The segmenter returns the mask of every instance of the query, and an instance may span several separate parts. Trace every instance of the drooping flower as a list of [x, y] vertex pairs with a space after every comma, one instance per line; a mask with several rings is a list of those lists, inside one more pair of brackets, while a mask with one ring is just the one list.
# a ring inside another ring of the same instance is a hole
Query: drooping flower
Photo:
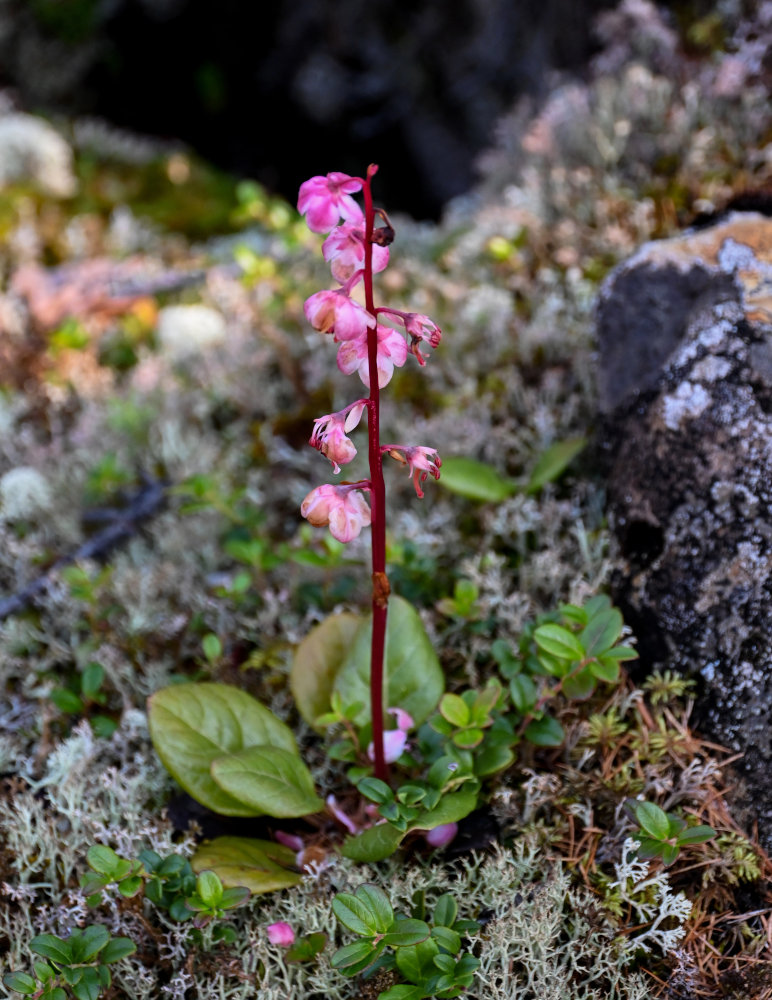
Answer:
[[[399, 332], [388, 326], [378, 324], [376, 328], [377, 342], [376, 367], [377, 367], [379, 388], [383, 388], [391, 379], [394, 368], [403, 366], [407, 357], [407, 348], [404, 338]], [[356, 371], [365, 386], [370, 387], [368, 352], [367, 340], [366, 336], [359, 339], [353, 339], [343, 342], [338, 351], [337, 363], [340, 370], [347, 375]]]
[[287, 922], [278, 922], [267, 925], [266, 930], [269, 942], [273, 945], [285, 948], [291, 947], [295, 940], [295, 934], [293, 929]]
[[340, 473], [340, 465], [350, 462], [357, 454], [357, 450], [352, 441], [347, 437], [347, 433], [358, 425], [366, 403], [362, 400], [338, 412], [315, 419], [313, 432], [309, 442], [332, 462], [334, 474]]
[[329, 232], [337, 224], [341, 217], [350, 222], [360, 222], [363, 218], [363, 212], [351, 195], [362, 189], [362, 180], [340, 172], [331, 172], [325, 176], [317, 175], [304, 182], [300, 187], [297, 208], [300, 213], [306, 215], [307, 224], [312, 231], [319, 233]]
[[416, 358], [420, 365], [425, 365], [427, 356], [420, 351], [420, 345], [422, 341], [428, 343], [432, 348], [436, 348], [441, 340], [441, 330], [430, 318], [422, 314], [409, 313], [404, 316], [405, 328], [411, 339], [409, 350]]
[[[406, 748], [408, 737], [408, 731], [414, 727], [414, 721], [408, 712], [400, 708], [388, 708], [388, 713], [395, 717], [397, 724], [397, 729], [384, 731], [383, 737], [384, 759], [386, 763], [392, 763], [398, 760]], [[368, 756], [370, 760], [374, 760], [375, 753], [372, 741], [368, 747]]]
[[310, 324], [317, 330], [324, 333], [334, 333], [336, 341], [344, 341], [366, 337], [367, 329], [376, 326], [376, 320], [364, 307], [354, 301], [341, 291], [333, 290], [326, 290], [315, 293], [305, 301], [304, 312]]
[[[343, 285], [356, 271], [364, 267], [365, 235], [364, 224], [353, 222], [341, 224], [334, 229], [325, 241], [322, 248], [324, 259], [330, 263], [333, 277]], [[389, 249], [373, 243], [372, 254], [372, 263], [373, 273], [377, 273], [385, 269], [389, 260]]]
[[440, 477], [441, 459], [436, 449], [422, 446], [386, 445], [381, 446], [383, 451], [388, 451], [394, 459], [408, 465], [409, 475], [413, 477], [413, 482], [418, 498], [423, 498], [424, 494], [421, 487], [429, 474], [437, 481]]
[[369, 525], [371, 521], [371, 511], [362, 493], [354, 487], [326, 484], [312, 490], [305, 498], [301, 506], [301, 514], [315, 526], [323, 526], [328, 525], [333, 536], [340, 541], [346, 543], [354, 539], [360, 534], [362, 527]]

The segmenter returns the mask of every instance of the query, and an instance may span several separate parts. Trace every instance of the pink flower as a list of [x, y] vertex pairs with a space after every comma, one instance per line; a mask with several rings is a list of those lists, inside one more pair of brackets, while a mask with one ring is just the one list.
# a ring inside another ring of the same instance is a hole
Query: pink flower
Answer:
[[362, 306], [355, 302], [342, 292], [333, 290], [316, 292], [307, 299], [304, 305], [304, 312], [310, 324], [317, 330], [324, 333], [334, 333], [337, 342], [366, 337], [367, 329], [376, 326], [375, 318]]
[[315, 420], [313, 432], [309, 442], [332, 462], [335, 475], [340, 472], [340, 464], [346, 464], [355, 457], [357, 450], [352, 441], [345, 435], [359, 424], [366, 401], [361, 401], [334, 414], [324, 416]]
[[315, 526], [329, 525], [332, 535], [341, 542], [347, 543], [359, 535], [362, 528], [370, 524], [371, 516], [370, 508], [361, 492], [350, 486], [339, 486], [326, 484], [312, 490], [305, 498], [301, 506], [301, 513]]
[[409, 473], [412, 477], [418, 498], [423, 498], [424, 494], [421, 487], [429, 474], [437, 481], [440, 477], [441, 458], [435, 449], [421, 446], [383, 445], [382, 451], [388, 451], [393, 458], [408, 465]]
[[[397, 729], [384, 731], [384, 758], [386, 763], [392, 763], [399, 759], [404, 751], [407, 744], [407, 731], [414, 727], [414, 720], [405, 710], [398, 708], [388, 708], [388, 713], [395, 717], [397, 724]], [[370, 760], [375, 759], [374, 744], [370, 742], [367, 753]]]
[[[344, 223], [334, 229], [325, 241], [322, 248], [324, 259], [330, 263], [333, 277], [343, 285], [356, 271], [364, 266], [364, 225], [360, 223]], [[372, 250], [373, 273], [377, 273], [385, 269], [389, 260], [389, 248], [374, 244]]]
[[[407, 355], [407, 347], [403, 336], [393, 328], [378, 324], [376, 328], [377, 344], [376, 367], [377, 367], [379, 388], [383, 388], [391, 379], [394, 367], [401, 367], [405, 363]], [[347, 375], [357, 371], [362, 382], [369, 388], [370, 384], [367, 340], [366, 338], [348, 340], [341, 345], [338, 352], [337, 363], [340, 370]]]
[[341, 217], [349, 221], [356, 222], [363, 220], [362, 210], [350, 195], [362, 189], [362, 181], [340, 172], [333, 172], [323, 176], [315, 176], [304, 182], [300, 187], [297, 207], [300, 213], [306, 215], [307, 224], [312, 231], [319, 233], [329, 232], [338, 222]]
[[289, 947], [294, 943], [295, 935], [293, 928], [287, 922], [279, 922], [267, 925], [266, 930], [269, 942], [273, 945], [285, 948]]
[[409, 350], [416, 358], [420, 365], [425, 365], [427, 356], [420, 351], [419, 346], [421, 341], [427, 342], [433, 349], [439, 345], [441, 338], [441, 331], [431, 319], [423, 314], [409, 313], [404, 316], [405, 328], [411, 339], [411, 344]]
[[453, 823], [443, 824], [436, 827], [426, 833], [425, 838], [428, 844], [435, 848], [444, 847], [454, 839], [458, 830], [458, 824], [454, 822]]

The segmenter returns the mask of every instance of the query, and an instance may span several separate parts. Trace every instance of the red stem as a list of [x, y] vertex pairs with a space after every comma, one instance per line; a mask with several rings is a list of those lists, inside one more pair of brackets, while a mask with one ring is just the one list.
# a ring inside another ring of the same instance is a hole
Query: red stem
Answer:
[[[389, 587], [386, 571], [385, 544], [385, 486], [382, 469], [382, 453], [380, 448], [378, 371], [377, 366], [377, 326], [368, 330], [368, 363], [370, 386], [368, 405], [368, 436], [370, 473], [372, 568], [373, 594], [372, 601], [373, 617], [370, 682], [371, 713], [375, 776], [384, 781], [388, 781], [388, 770], [384, 755], [384, 706], [383, 701], [385, 640]], [[371, 180], [377, 170], [377, 165], [369, 165], [363, 189], [365, 212], [364, 274], [365, 307], [371, 315], [376, 316], [373, 294], [372, 239], [375, 215], [372, 199]]]

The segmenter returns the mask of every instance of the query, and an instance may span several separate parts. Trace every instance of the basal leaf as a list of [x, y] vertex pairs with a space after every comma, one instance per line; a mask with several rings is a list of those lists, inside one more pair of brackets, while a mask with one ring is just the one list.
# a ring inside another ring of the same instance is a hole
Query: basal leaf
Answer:
[[324, 727], [315, 725], [317, 719], [328, 711], [335, 678], [345, 659], [356, 633], [363, 621], [362, 616], [346, 613], [329, 616], [307, 634], [296, 650], [290, 675], [290, 687], [300, 714], [310, 725], [323, 732]]
[[324, 808], [324, 803], [316, 794], [311, 774], [297, 754], [272, 746], [252, 746], [238, 752], [213, 759], [210, 772], [216, 783], [221, 789], [255, 814], [265, 814], [279, 818], [297, 817], [317, 812]]
[[538, 459], [531, 473], [526, 489], [527, 493], [537, 493], [545, 484], [557, 480], [570, 463], [584, 448], [587, 442], [585, 437], [578, 437], [555, 442], [544, 451]]
[[254, 816], [260, 813], [223, 790], [213, 779], [210, 769], [214, 760], [227, 754], [234, 754], [251, 746], [271, 745], [297, 755], [297, 749], [291, 730], [253, 697], [237, 687], [216, 683], [190, 683], [167, 687], [152, 695], [148, 701], [150, 735], [161, 761], [185, 791], [203, 805], [223, 815], [240, 816]]
[[220, 837], [200, 845], [191, 862], [193, 869], [198, 873], [208, 869], [214, 871], [226, 887], [244, 886], [254, 893], [266, 893], [298, 884], [302, 876], [287, 869], [295, 864], [295, 853], [290, 849], [274, 842], [240, 837]]
[[516, 482], [503, 476], [491, 466], [470, 458], [452, 457], [443, 458], [440, 482], [445, 488], [458, 495], [474, 500], [485, 502], [499, 502], [514, 494], [520, 488]]
[[398, 830], [389, 823], [382, 823], [346, 839], [341, 849], [343, 856], [358, 862], [373, 862], [383, 860], [395, 852], [399, 846], [406, 833]]
[[[418, 614], [408, 602], [395, 595], [389, 600], [384, 668], [386, 701], [387, 707], [400, 707], [410, 714], [417, 725], [424, 721], [436, 707], [444, 689], [444, 676], [437, 657]], [[346, 705], [361, 701], [362, 707], [353, 720], [360, 726], [369, 721], [371, 636], [372, 624], [370, 618], [359, 628], [343, 665], [334, 682], [334, 688]]]

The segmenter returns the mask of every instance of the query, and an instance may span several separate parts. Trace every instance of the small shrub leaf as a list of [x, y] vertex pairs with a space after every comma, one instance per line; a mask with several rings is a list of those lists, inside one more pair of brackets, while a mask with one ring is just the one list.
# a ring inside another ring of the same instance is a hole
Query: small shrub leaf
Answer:
[[667, 839], [670, 833], [670, 822], [665, 812], [654, 803], [646, 802], [637, 802], [634, 808], [636, 817], [641, 827], [651, 838], [661, 841]]
[[539, 647], [554, 656], [564, 660], [582, 660], [585, 656], [585, 652], [581, 643], [574, 634], [562, 626], [552, 623], [547, 623], [534, 630], [534, 639]]

